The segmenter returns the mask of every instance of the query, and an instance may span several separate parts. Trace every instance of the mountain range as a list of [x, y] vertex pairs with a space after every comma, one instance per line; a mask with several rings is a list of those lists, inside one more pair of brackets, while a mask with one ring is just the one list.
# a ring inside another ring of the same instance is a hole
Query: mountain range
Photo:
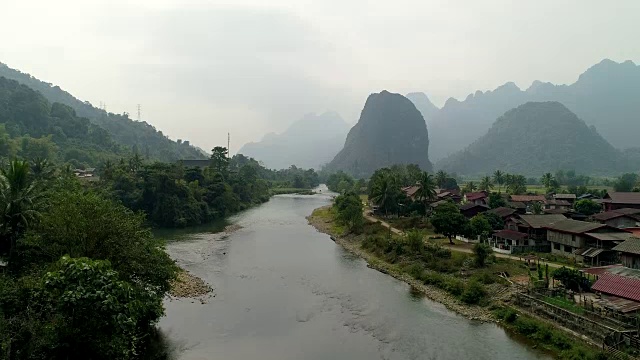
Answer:
[[397, 164], [416, 164], [425, 171], [432, 171], [432, 165], [428, 157], [429, 140], [426, 123], [421, 113], [411, 101], [404, 96], [386, 91], [371, 94], [367, 99], [357, 124], [351, 128], [344, 143], [344, 147], [325, 168], [330, 171], [344, 171], [358, 178], [365, 178], [371, 175], [376, 169]]
[[327, 112], [322, 114], [308, 114], [294, 123], [281, 134], [270, 133], [265, 135], [262, 140], [258, 142], [246, 144], [237, 152], [246, 156], [252, 157], [260, 161], [268, 168], [277, 169], [287, 168], [293, 165], [304, 168], [313, 168], [318, 169], [330, 161], [344, 144], [345, 138], [350, 127], [336, 112]]
[[57, 86], [40, 80], [30, 75], [11, 68], [0, 62], [0, 76], [19, 82], [41, 93], [51, 104], [58, 103], [66, 105], [73, 109], [76, 117], [87, 118], [92, 123], [108, 131], [112, 140], [117, 144], [138, 152], [142, 155], [154, 160], [167, 161], [171, 162], [181, 159], [204, 159], [208, 156], [200, 149], [191, 145], [188, 141], [174, 141], [150, 124], [143, 121], [134, 121], [125, 114], [121, 115], [109, 113], [75, 97]]
[[625, 156], [602, 137], [593, 126], [589, 126], [560, 102], [529, 102], [508, 111], [496, 120], [487, 133], [482, 136], [465, 149], [443, 159], [436, 164], [437, 168], [448, 172], [469, 175], [480, 175], [489, 174], [498, 169], [506, 172], [537, 176], [546, 172], [564, 169], [574, 169], [582, 173], [590, 174], [609, 175], [625, 171], [629, 166]]
[[439, 160], [459, 150], [463, 149], [485, 133], [496, 119], [507, 111], [528, 102], [555, 101], [562, 103], [590, 126], [594, 126], [614, 147], [621, 149], [637, 146], [637, 135], [640, 131], [640, 67], [631, 61], [619, 63], [606, 59], [583, 72], [575, 83], [568, 85], [556, 85], [535, 80], [529, 88], [522, 90], [511, 81], [491, 91], [477, 91], [462, 102], [450, 97], [441, 109], [433, 114], [432, 120], [428, 122], [430, 127], [431, 143], [430, 153], [433, 160]]

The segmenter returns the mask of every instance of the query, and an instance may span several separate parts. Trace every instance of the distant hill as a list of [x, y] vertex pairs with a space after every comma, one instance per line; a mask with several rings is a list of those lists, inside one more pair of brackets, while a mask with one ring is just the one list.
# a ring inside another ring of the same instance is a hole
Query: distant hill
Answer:
[[201, 150], [190, 145], [189, 141], [173, 141], [147, 122], [140, 122], [132, 120], [128, 116], [109, 113], [93, 106], [88, 102], [81, 101], [59, 87], [42, 81], [30, 75], [11, 68], [0, 62], [0, 76], [17, 81], [41, 93], [51, 103], [61, 103], [73, 108], [77, 116], [88, 118], [93, 123], [108, 131], [112, 138], [116, 143], [138, 151], [143, 156], [147, 156], [152, 159], [163, 161], [174, 161], [180, 159], [202, 159], [207, 157]]
[[429, 122], [432, 142], [430, 147], [432, 159], [438, 160], [456, 151], [461, 150], [487, 131], [495, 119], [508, 110], [531, 101], [557, 101], [563, 104], [589, 125], [593, 125], [614, 147], [622, 149], [637, 146], [637, 135], [640, 130], [640, 67], [629, 61], [619, 63], [609, 60], [604, 60], [582, 73], [576, 82], [570, 85], [555, 85], [538, 81], [534, 81], [530, 87], [523, 91], [511, 82], [505, 84], [492, 91], [483, 92], [479, 91], [469, 95], [463, 102], [450, 98], [440, 110], [433, 115], [433, 120]]
[[433, 167], [428, 158], [429, 139], [425, 120], [412, 102], [404, 96], [386, 91], [369, 95], [358, 122], [349, 132], [344, 147], [335, 157], [327, 167], [328, 171], [335, 171], [342, 170], [356, 177], [368, 177], [377, 169], [395, 164], [417, 164], [424, 170], [430, 171]]
[[72, 108], [60, 103], [51, 103], [40, 93], [15, 81], [0, 76], [0, 159], [10, 159], [16, 157], [31, 160], [38, 158], [67, 163], [75, 167], [97, 167], [107, 160], [114, 161], [131, 153], [131, 150], [115, 143], [108, 132], [85, 118], [78, 116]]
[[498, 169], [509, 172], [535, 176], [561, 169], [572, 169], [580, 173], [609, 175], [624, 171], [628, 166], [621, 151], [617, 150], [600, 135], [594, 127], [589, 127], [566, 107], [558, 102], [529, 102], [507, 112], [495, 121], [492, 127], [482, 136], [465, 149], [436, 163], [437, 169], [460, 174], [472, 175], [489, 174]]
[[327, 112], [320, 115], [308, 114], [301, 119], [293, 123], [287, 130], [280, 134], [271, 133], [264, 136], [260, 142], [245, 144], [237, 153], [254, 158], [262, 162], [267, 168], [276, 169], [289, 168], [292, 164], [298, 167], [318, 169], [330, 161], [343, 145], [349, 126], [336, 112]]
[[439, 110], [439, 108], [433, 104], [425, 93], [421, 92], [414, 92], [406, 94], [406, 96], [416, 107], [421, 113], [426, 122], [430, 127], [434, 116]]

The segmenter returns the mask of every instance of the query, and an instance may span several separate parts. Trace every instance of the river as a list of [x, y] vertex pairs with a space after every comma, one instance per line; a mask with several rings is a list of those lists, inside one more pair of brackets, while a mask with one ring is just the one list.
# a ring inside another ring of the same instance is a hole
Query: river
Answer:
[[548, 359], [548, 357], [511, 338], [499, 326], [470, 321], [415, 293], [404, 283], [367, 267], [364, 261], [350, 254], [330, 240], [328, 235], [317, 232], [305, 219], [313, 210], [331, 202], [325, 187], [323, 194], [308, 196], [286, 195], [275, 196], [268, 202], [229, 219], [243, 228], [227, 236], [206, 232], [175, 235], [166, 249], [178, 263], [213, 286], [215, 295], [203, 303], [191, 299], [169, 300], [165, 301], [166, 315], [160, 322], [161, 330], [179, 346], [177, 358], [185, 360], [205, 359], [264, 360], [308, 359], [431, 359], [447, 360], [470, 359]]

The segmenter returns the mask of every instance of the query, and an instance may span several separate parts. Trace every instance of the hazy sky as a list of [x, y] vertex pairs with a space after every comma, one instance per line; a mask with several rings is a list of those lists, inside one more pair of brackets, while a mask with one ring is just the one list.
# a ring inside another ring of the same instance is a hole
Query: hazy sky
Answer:
[[142, 104], [143, 118], [173, 138], [188, 139], [205, 150], [226, 142], [227, 131], [232, 133], [232, 151], [270, 131], [281, 131], [305, 113], [336, 110], [349, 122], [355, 122], [368, 94], [385, 89], [396, 92], [424, 91], [440, 107], [448, 97], [463, 98], [473, 91], [492, 89], [510, 80], [525, 89], [535, 79], [557, 83], [571, 83], [587, 68], [605, 58], [640, 61], [640, 1], [552, 0], [525, 1], [329, 0], [244, 0], [210, 1], [164, 0], [125, 1], [57, 0], [0, 0], [0, 61], [52, 83], [93, 104], [106, 103], [108, 112], [128, 112], [136, 119], [136, 104]]

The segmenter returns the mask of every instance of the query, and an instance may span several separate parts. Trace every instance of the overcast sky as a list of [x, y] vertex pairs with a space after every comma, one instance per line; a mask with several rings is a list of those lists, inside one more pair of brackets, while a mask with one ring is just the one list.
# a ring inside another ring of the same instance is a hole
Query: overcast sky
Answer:
[[142, 117], [173, 138], [187, 139], [207, 150], [226, 142], [227, 131], [232, 133], [232, 153], [247, 141], [258, 140], [267, 132], [280, 132], [305, 113], [336, 110], [349, 122], [355, 122], [368, 94], [386, 89], [393, 92], [423, 91], [440, 107], [448, 97], [463, 98], [474, 90], [490, 90], [510, 80], [525, 89], [535, 79], [557, 83], [571, 83], [587, 68], [603, 59], [640, 61], [640, 1], [540, 0], [526, 1], [330, 0], [240, 0], [212, 1], [168, 0], [123, 1], [59, 0], [0, 0], [0, 62], [52, 83], [93, 104], [106, 103], [108, 112], [128, 112], [136, 119], [136, 104], [142, 104]]

